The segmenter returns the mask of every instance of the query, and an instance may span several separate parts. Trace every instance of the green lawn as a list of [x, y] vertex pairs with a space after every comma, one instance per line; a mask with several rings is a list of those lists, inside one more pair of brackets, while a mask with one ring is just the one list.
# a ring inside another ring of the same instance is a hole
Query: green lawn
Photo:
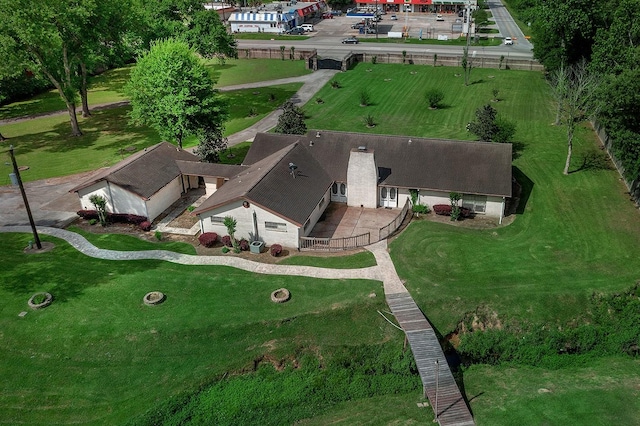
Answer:
[[[97, 247], [102, 249], [124, 251], [159, 250], [163, 250], [186, 254], [195, 255], [197, 250], [190, 244], [178, 242], [155, 241], [151, 242], [142, 240], [133, 236], [120, 234], [101, 234], [84, 231], [76, 226], [71, 226], [67, 228], [70, 231], [80, 234], [92, 244]], [[98, 227], [101, 225], [97, 224], [94, 226]]]
[[[278, 61], [265, 59], [237, 60], [233, 59], [226, 61], [224, 65], [219, 64], [217, 60], [208, 60], [206, 63], [212, 74], [217, 81], [216, 87], [271, 80], [280, 78], [300, 76], [312, 72], [305, 69], [305, 61]], [[88, 98], [90, 107], [100, 104], [122, 101], [127, 99], [124, 93], [124, 86], [129, 79], [131, 66], [110, 70], [98, 75], [90, 77]], [[66, 106], [56, 90], [51, 90], [26, 100], [0, 106], [0, 120], [49, 112], [66, 110]]]
[[279, 264], [296, 265], [313, 266], [326, 268], [341, 269], [364, 268], [377, 265], [376, 264], [375, 258], [371, 252], [365, 251], [359, 253], [342, 256], [329, 256], [325, 257], [321, 256], [305, 255], [288, 256]]
[[[329, 362], [333, 345], [402, 343], [375, 310], [387, 310], [382, 298], [368, 299], [366, 294], [382, 291], [380, 283], [320, 281], [301, 278], [267, 277], [226, 268], [189, 267], [155, 262], [106, 262], [83, 257], [61, 241], [53, 252], [31, 257], [21, 253], [30, 235], [4, 235], [0, 240], [0, 313], [2, 376], [12, 378], [0, 384], [0, 418], [12, 420], [37, 403], [46, 408], [28, 411], [27, 423], [115, 423], [121, 422], [181, 391], [191, 391], [228, 371], [242, 370], [258, 356], [293, 357], [301, 348], [317, 350]], [[343, 88], [333, 89], [328, 85], [319, 92], [324, 104], [309, 103], [304, 109], [311, 128], [471, 140], [464, 126], [473, 119], [475, 110], [492, 99], [492, 89], [498, 87], [500, 102], [492, 104], [500, 114], [517, 124], [514, 175], [523, 186], [523, 200], [512, 224], [483, 231], [422, 220], [412, 223], [390, 246], [392, 258], [410, 293], [441, 335], [453, 331], [464, 316], [480, 307], [495, 314], [504, 326], [563, 327], [588, 319], [588, 299], [593, 292], [621, 292], [638, 280], [640, 218], [616, 172], [610, 168], [589, 127], [580, 128], [574, 141], [574, 159], [570, 176], [562, 176], [566, 147], [564, 128], [552, 126], [554, 115], [547, 85], [539, 72], [473, 69], [471, 86], [464, 87], [461, 69], [410, 65], [358, 64], [353, 70], [336, 76]], [[639, 378], [637, 358], [593, 357], [581, 365], [549, 371], [538, 367], [474, 365], [464, 371], [465, 390], [478, 424], [609, 424], [618, 419], [624, 424], [637, 424]], [[404, 398], [393, 396], [347, 401], [307, 424], [406, 424], [431, 422], [431, 409], [417, 409], [418, 394]], [[35, 150], [50, 156], [40, 164], [63, 173], [68, 157], [76, 164], [79, 151], [113, 152], [127, 143], [125, 139], [102, 151], [90, 144], [82, 149], [45, 139], [55, 127], [49, 124], [46, 130], [23, 129]], [[33, 291], [50, 290], [59, 298], [50, 308], [18, 317]], [[257, 296], [283, 286], [291, 289], [296, 303], [276, 306]], [[170, 297], [158, 309], [142, 307], [140, 300], [146, 290], [165, 290]], [[444, 109], [428, 110], [423, 91], [435, 86], [445, 91]], [[360, 91], [368, 89], [374, 105], [359, 107]], [[362, 118], [370, 113], [379, 125], [368, 130]], [[379, 406], [399, 408], [367, 418], [366, 413], [379, 413]]]
[[[67, 114], [12, 123], [2, 126], [2, 134], [9, 139], [14, 146], [18, 164], [30, 166], [21, 176], [24, 182], [82, 172], [112, 165], [134, 152], [160, 142], [160, 137], [153, 129], [129, 124], [128, 114], [130, 110], [128, 106], [93, 112], [93, 117], [87, 118], [78, 117], [84, 135], [80, 137], [71, 137]], [[302, 83], [292, 83], [284, 85], [225, 92], [220, 95], [230, 100], [230, 118], [226, 124], [225, 135], [233, 134], [250, 126], [263, 118], [296, 93]], [[194, 136], [183, 141], [185, 147], [195, 146], [198, 142]], [[8, 173], [0, 176], [0, 185], [9, 184]], [[249, 108], [255, 108], [256, 115], [248, 118]], [[4, 161], [10, 161], [7, 153]], [[60, 161], [63, 154], [65, 161]], [[269, 100], [272, 94], [274, 100]]]
[[[391, 339], [400, 349], [401, 337], [375, 310], [385, 309], [384, 298], [368, 298], [371, 292], [382, 293], [381, 283], [361, 280], [317, 280], [307, 278], [259, 275], [224, 267], [186, 266], [157, 261], [113, 262], [86, 257], [61, 240], [45, 236], [41, 239], [57, 244], [52, 252], [29, 256], [22, 251], [31, 235], [26, 234], [3, 234], [0, 243], [0, 324], [2, 344], [0, 348], [0, 419], [7, 424], [59, 424], [63, 423], [120, 424], [172, 396], [186, 390], [194, 390], [227, 372], [252, 370], [255, 359], [265, 355], [277, 360], [311, 347], [317, 355], [329, 357], [335, 345], [376, 345]], [[27, 308], [27, 299], [36, 291], [50, 291], [55, 299], [51, 306], [38, 312]], [[162, 290], [168, 297], [163, 304], [153, 307], [143, 306], [142, 297], [151, 290]], [[293, 297], [286, 304], [273, 304], [269, 298], [270, 292], [281, 287], [289, 288]], [[23, 318], [17, 314], [28, 311]]]

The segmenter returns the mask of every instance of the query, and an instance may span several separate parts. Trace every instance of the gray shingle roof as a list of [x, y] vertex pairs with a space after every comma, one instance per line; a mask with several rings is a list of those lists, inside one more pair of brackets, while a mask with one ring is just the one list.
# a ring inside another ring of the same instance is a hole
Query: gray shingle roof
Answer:
[[198, 157], [167, 142], [162, 142], [138, 152], [113, 166], [91, 177], [86, 181], [69, 191], [76, 192], [103, 180], [117, 185], [145, 199], [149, 198], [181, 174], [175, 160], [194, 161], [199, 161]]
[[[193, 212], [198, 214], [224, 205], [232, 201], [242, 199], [258, 205], [275, 214], [301, 226], [308, 218], [333, 182], [331, 178], [324, 169], [310, 153], [306, 147], [298, 143], [288, 145], [263, 159], [253, 164], [246, 170], [233, 177]], [[294, 163], [297, 167], [294, 179], [289, 167], [289, 163]]]
[[175, 160], [183, 176], [184, 175], [229, 178], [233, 177], [247, 168], [247, 166], [232, 165], [213, 163], [206, 163], [198, 161], [191, 161]]
[[[305, 136], [298, 136], [299, 143], [304, 144], [333, 180], [346, 182], [349, 154], [352, 149], [362, 146], [374, 151], [380, 179], [379, 184], [405, 188], [428, 189], [447, 192], [453, 191], [472, 194], [493, 195], [511, 197], [511, 173], [512, 149], [511, 144], [490, 143], [418, 138], [402, 136], [378, 135], [328, 131], [320, 131], [312, 130]], [[277, 140], [280, 135], [268, 134], [257, 134], [247, 157], [253, 160], [270, 152], [290, 139]]]

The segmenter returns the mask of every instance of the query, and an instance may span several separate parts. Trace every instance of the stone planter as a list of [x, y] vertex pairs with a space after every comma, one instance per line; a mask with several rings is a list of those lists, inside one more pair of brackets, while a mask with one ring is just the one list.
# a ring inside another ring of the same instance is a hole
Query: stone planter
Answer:
[[153, 291], [148, 293], [144, 296], [143, 301], [146, 305], [151, 306], [157, 305], [161, 303], [165, 300], [165, 295], [161, 292], [157, 291]]
[[[50, 293], [44, 292], [40, 292], [35, 294], [29, 299], [28, 303], [29, 307], [30, 307], [35, 310], [44, 308], [48, 306], [52, 303], [52, 296]], [[37, 297], [39, 300], [41, 296], [45, 296], [43, 301], [39, 303], [35, 303], [34, 301]]]
[[275, 303], [283, 303], [289, 300], [291, 296], [289, 290], [288, 290], [284, 288], [281, 288], [271, 293], [271, 300]]

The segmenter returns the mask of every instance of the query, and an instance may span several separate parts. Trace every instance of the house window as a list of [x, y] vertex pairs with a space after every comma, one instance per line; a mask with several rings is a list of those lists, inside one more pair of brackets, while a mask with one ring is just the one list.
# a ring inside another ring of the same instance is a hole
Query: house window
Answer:
[[211, 216], [210, 219], [211, 219], [211, 223], [214, 224], [220, 225], [224, 225], [224, 218], [222, 217]]
[[287, 232], [287, 227], [286, 223], [272, 222], [265, 221], [265, 229], [270, 230], [281, 232]]
[[487, 197], [480, 195], [472, 195], [464, 194], [463, 199], [462, 206], [469, 209], [475, 213], [486, 213], [486, 207]]

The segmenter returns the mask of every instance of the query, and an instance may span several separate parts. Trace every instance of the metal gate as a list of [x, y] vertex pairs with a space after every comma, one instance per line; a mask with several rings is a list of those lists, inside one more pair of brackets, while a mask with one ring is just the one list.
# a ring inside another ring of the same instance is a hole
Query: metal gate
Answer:
[[342, 61], [340, 60], [330, 59], [326, 58], [328, 59], [318, 59], [317, 62], [318, 69], [325, 69], [342, 70]]

